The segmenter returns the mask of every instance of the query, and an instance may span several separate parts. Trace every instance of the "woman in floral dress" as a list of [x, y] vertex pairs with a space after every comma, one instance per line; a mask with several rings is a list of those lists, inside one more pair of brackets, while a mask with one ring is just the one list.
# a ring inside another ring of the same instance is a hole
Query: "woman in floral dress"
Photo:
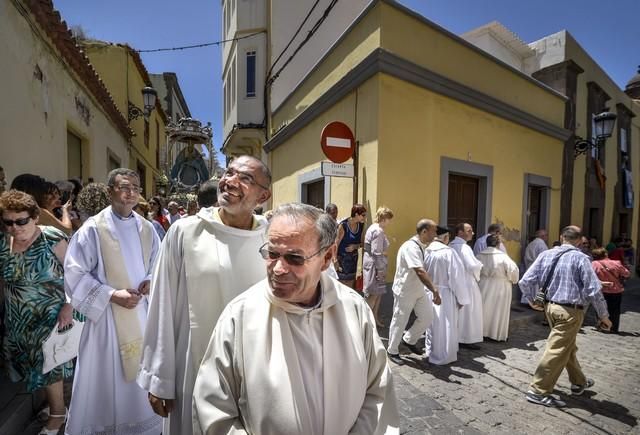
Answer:
[[66, 412], [63, 397], [63, 379], [73, 375], [73, 365], [71, 361], [55, 368], [46, 374], [42, 373], [43, 360], [42, 344], [58, 321], [60, 328], [70, 325], [74, 319], [71, 305], [65, 303], [63, 272], [63, 261], [67, 245], [66, 235], [55, 227], [37, 226], [40, 210], [32, 196], [16, 190], [10, 190], [0, 195], [0, 211], [4, 234], [0, 239], [0, 278], [4, 281], [5, 305], [5, 316], [4, 320], [6, 331], [2, 346], [2, 356], [8, 365], [9, 377], [15, 382], [25, 382], [29, 392], [44, 388], [49, 406], [49, 418], [41, 434], [56, 433], [64, 421]]

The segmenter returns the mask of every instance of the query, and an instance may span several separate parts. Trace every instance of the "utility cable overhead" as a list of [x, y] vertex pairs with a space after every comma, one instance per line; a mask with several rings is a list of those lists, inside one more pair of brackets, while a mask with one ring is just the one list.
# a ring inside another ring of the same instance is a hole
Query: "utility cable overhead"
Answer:
[[267, 32], [263, 30], [258, 32], [234, 38], [212, 42], [205, 43], [185, 46], [166, 48], [151, 49], [141, 50], [133, 50], [139, 53], [164, 52], [162, 51], [174, 51], [206, 47], [215, 45], [219, 45], [224, 43], [229, 42], [250, 38], [263, 33]]
[[296, 48], [289, 58], [286, 61], [273, 75], [274, 76], [268, 78], [267, 82], [267, 86], [271, 85], [279, 76], [279, 75], [288, 65], [302, 48], [311, 38], [326, 19], [333, 8], [338, 1], [339, 0], [332, 0], [325, 10], [322, 15], [314, 25], [308, 32], [306, 36]]
[[275, 66], [285, 53], [286, 51], [291, 45], [300, 32], [302, 28], [306, 23], [315, 9], [318, 4], [320, 0], [316, 0], [299, 26], [289, 41], [272, 64], [269, 69], [266, 76], [267, 80], [269, 79], [272, 71]]

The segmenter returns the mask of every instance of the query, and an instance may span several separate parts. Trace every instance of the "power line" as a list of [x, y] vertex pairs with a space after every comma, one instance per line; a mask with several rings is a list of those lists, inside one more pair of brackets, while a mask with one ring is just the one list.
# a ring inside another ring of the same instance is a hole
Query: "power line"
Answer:
[[178, 47], [164, 48], [141, 50], [133, 50], [139, 53], [145, 53], [158, 52], [183, 50], [197, 48], [201, 48], [215, 45], [219, 45], [224, 43], [250, 38], [263, 33], [267, 33], [265, 30], [234, 38], [212, 42]]
[[294, 58], [297, 54], [316, 32], [320, 26], [326, 19], [338, 0], [332, 0], [331, 2], [325, 10], [322, 15], [314, 25], [308, 32], [306, 36], [296, 48], [289, 58], [286, 61], [273, 75], [274, 76], [268, 78], [267, 82], [267, 86], [269, 86], [278, 78], [280, 74], [288, 65]]
[[299, 26], [292, 37], [274, 61], [270, 67], [267, 73], [266, 78], [268, 82], [271, 73], [277, 63], [282, 57], [293, 42], [300, 32], [302, 28], [306, 23], [315, 9], [318, 4], [320, 0], [316, 0]]

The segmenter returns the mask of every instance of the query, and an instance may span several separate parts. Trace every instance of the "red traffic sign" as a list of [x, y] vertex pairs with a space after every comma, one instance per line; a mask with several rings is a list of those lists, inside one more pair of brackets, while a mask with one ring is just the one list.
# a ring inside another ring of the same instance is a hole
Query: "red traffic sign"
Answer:
[[335, 163], [343, 163], [353, 157], [355, 146], [355, 139], [353, 133], [347, 125], [341, 122], [335, 121], [326, 125], [322, 131], [321, 140], [321, 147], [326, 157]]

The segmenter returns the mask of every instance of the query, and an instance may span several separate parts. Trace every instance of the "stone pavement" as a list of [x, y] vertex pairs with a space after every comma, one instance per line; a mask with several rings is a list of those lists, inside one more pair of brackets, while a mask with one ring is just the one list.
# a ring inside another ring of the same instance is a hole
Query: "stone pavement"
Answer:
[[[580, 397], [569, 396], [570, 383], [564, 371], [554, 391], [568, 404], [565, 409], [554, 409], [528, 403], [524, 397], [536, 366], [544, 350], [548, 329], [532, 311], [525, 309], [525, 315], [534, 314], [528, 321], [512, 321], [509, 340], [505, 343], [483, 342], [480, 350], [460, 349], [458, 361], [449, 365], [423, 367], [418, 357], [405, 354], [406, 365], [400, 366], [392, 365], [402, 418], [401, 433], [406, 434], [477, 434], [481, 433], [556, 434], [611, 434], [640, 433], [638, 422], [640, 415], [640, 365], [638, 361], [640, 345], [640, 279], [629, 280], [623, 299], [623, 310], [620, 335], [602, 333], [595, 330], [595, 316], [590, 312], [578, 340], [578, 358], [586, 375], [595, 380], [595, 386]], [[390, 297], [388, 292], [383, 314], [388, 325], [391, 316]], [[381, 331], [381, 335], [386, 336], [386, 331]]]
[[[507, 343], [484, 342], [479, 350], [460, 349], [458, 361], [446, 366], [422, 366], [420, 359], [414, 356], [406, 356], [407, 365], [392, 367], [401, 416], [401, 434], [466, 434], [473, 435], [486, 433], [545, 434], [612, 434], [640, 433], [638, 422], [640, 415], [640, 333], [640, 279], [629, 280], [623, 299], [623, 311], [620, 336], [596, 332], [594, 315], [588, 316], [578, 340], [578, 357], [586, 375], [597, 381], [593, 389], [576, 398], [569, 396], [569, 383], [565, 373], [561, 376], [556, 391], [569, 405], [563, 409], [553, 409], [529, 403], [523, 398], [544, 347], [548, 329], [540, 324], [542, 315], [516, 305], [512, 313], [510, 337]], [[20, 434], [29, 435], [36, 434], [41, 426], [31, 415], [38, 406], [18, 388], [14, 393], [6, 383], [0, 383], [0, 399], [0, 434], [13, 435]], [[391, 317], [392, 296], [388, 291], [383, 302], [383, 317], [388, 325]], [[27, 414], [25, 420], [12, 422], [18, 418], [23, 409]], [[65, 392], [68, 400], [70, 386], [69, 382]], [[381, 336], [386, 337], [387, 330], [381, 330]]]

